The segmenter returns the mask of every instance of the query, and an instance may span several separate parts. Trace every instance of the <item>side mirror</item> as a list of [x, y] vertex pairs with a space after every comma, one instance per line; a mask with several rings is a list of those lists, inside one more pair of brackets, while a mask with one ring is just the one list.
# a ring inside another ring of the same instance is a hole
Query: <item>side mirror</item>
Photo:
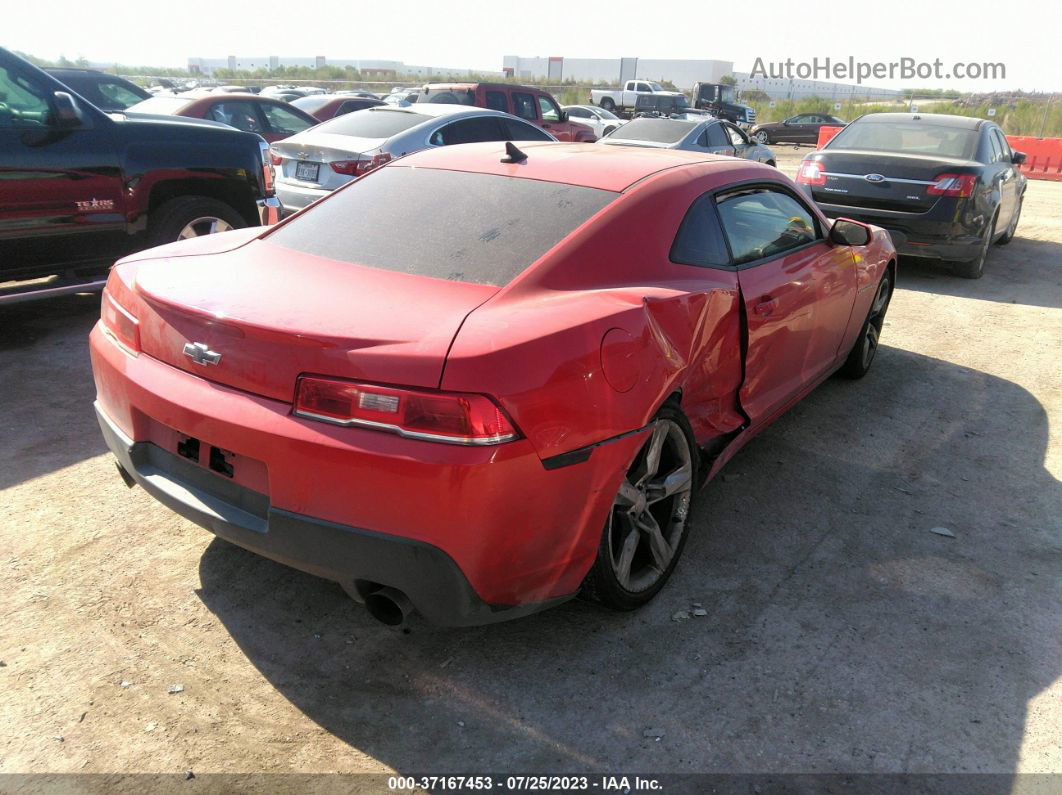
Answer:
[[830, 231], [830, 239], [834, 244], [850, 246], [867, 246], [870, 242], [872, 237], [871, 230], [867, 225], [849, 219], [836, 219]]
[[62, 91], [56, 91], [53, 96], [55, 113], [55, 120], [57, 127], [70, 128], [81, 126], [83, 122], [83, 115], [75, 100], [69, 93]]
[[569, 113], [562, 109], [559, 113], [559, 122], [565, 122], [569, 121]]
[[790, 126], [792, 122], [791, 121], [790, 119], [786, 119], [781, 123], [785, 126]]
[[1019, 165], [1025, 162], [1027, 158], [1026, 153], [1018, 151], [1012, 151], [1012, 163], [1015, 165]]

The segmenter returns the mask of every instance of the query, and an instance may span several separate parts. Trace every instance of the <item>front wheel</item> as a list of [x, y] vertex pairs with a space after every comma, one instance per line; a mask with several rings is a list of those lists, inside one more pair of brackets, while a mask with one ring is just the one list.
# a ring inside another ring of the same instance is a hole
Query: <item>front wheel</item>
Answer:
[[880, 282], [866, 319], [853, 347], [839, 372], [844, 376], [853, 379], [862, 378], [868, 372], [877, 352], [880, 335], [893, 290], [891, 272], [887, 269]]
[[658, 413], [648, 437], [622, 481], [604, 528], [596, 559], [584, 582], [582, 594], [614, 610], [634, 610], [650, 601], [671, 576], [686, 541], [694, 482], [698, 482], [698, 456], [689, 423], [677, 407], [668, 404]]
[[767, 132], [762, 130], [756, 132], [752, 137], [759, 143], [762, 145], [770, 144], [770, 138]]

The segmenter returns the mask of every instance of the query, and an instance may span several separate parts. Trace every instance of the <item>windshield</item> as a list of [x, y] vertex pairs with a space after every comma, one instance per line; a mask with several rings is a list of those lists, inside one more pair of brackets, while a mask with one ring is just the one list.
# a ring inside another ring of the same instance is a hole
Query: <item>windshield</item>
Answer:
[[602, 119], [609, 120], [619, 120], [619, 117], [607, 110], [600, 108], [596, 107], [592, 110]]
[[434, 117], [408, 111], [378, 108], [371, 108], [342, 115], [317, 126], [315, 132], [344, 135], [361, 138], [378, 139], [385, 139], [432, 119]]
[[292, 106], [312, 115], [330, 102], [334, 98], [327, 95], [315, 95], [313, 96], [299, 97], [289, 102]]
[[538, 180], [424, 168], [390, 166], [379, 169], [312, 206], [268, 235], [269, 242], [316, 256], [398, 272], [454, 281], [497, 286], [505, 285], [618, 195], [609, 191]]
[[657, 118], [634, 118], [614, 133], [611, 137], [624, 140], [654, 142], [670, 144], [679, 142], [695, 127], [696, 123], [680, 120]]
[[830, 141], [825, 148], [891, 152], [914, 155], [944, 157], [970, 160], [974, 156], [978, 140], [978, 132], [973, 129], [939, 125], [924, 122], [904, 121], [879, 122], [867, 120], [848, 125]]
[[720, 91], [721, 97], [721, 101], [727, 103], [735, 103], [735, 89], [731, 86], [722, 86]]
[[425, 93], [419, 97], [419, 101], [443, 104], [459, 104], [472, 106], [475, 105], [475, 94], [467, 89], [461, 88], [455, 88], [451, 89], [430, 89]]

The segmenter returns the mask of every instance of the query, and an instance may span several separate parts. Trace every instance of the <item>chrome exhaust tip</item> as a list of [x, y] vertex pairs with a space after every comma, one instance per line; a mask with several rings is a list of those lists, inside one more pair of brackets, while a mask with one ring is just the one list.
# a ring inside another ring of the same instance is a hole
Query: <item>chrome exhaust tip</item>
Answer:
[[383, 587], [369, 593], [364, 598], [366, 608], [373, 617], [387, 626], [398, 627], [402, 626], [414, 609], [413, 605], [404, 593], [391, 587]]

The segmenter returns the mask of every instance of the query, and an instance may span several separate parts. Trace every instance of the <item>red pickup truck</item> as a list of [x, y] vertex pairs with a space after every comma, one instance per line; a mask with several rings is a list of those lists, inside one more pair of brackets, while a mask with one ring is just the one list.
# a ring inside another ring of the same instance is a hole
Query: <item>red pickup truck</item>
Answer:
[[529, 86], [503, 83], [431, 83], [424, 85], [417, 97], [417, 102], [471, 105], [510, 113], [544, 128], [561, 142], [593, 142], [597, 137], [585, 126], [570, 121], [567, 114], [549, 92]]

